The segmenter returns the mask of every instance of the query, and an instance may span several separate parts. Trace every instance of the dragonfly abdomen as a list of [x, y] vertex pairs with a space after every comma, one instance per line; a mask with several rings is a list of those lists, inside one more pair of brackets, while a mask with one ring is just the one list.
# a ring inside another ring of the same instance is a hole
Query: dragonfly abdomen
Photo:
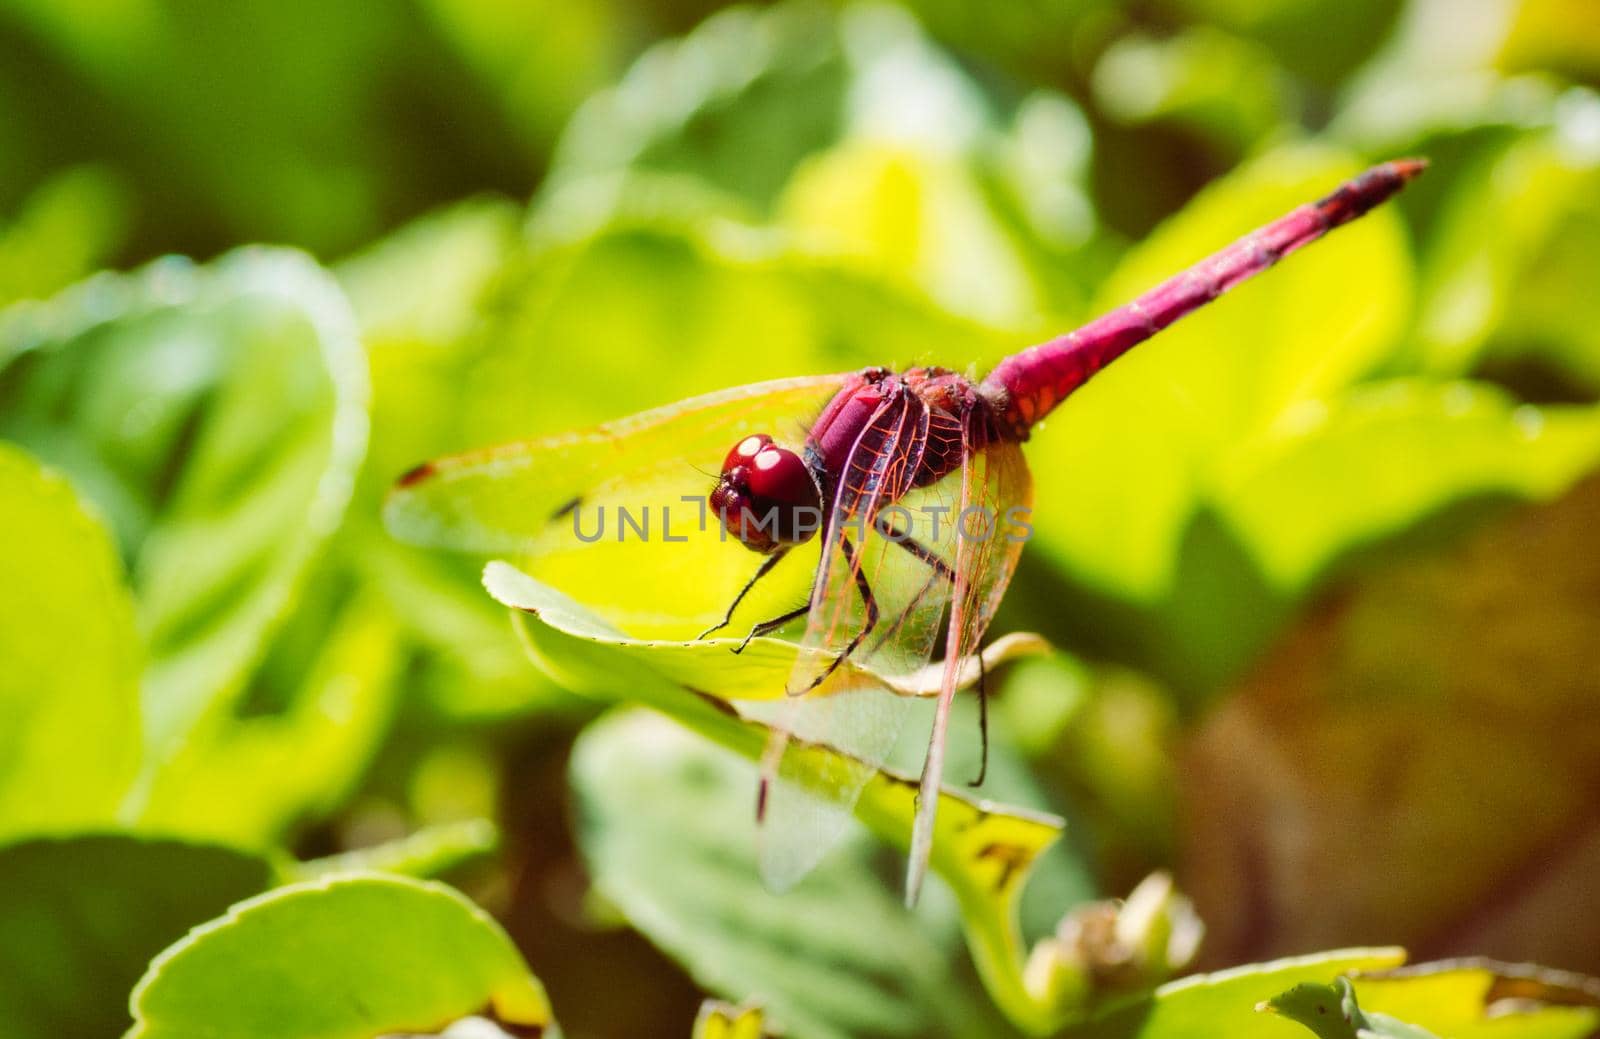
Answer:
[[1139, 343], [1342, 224], [1352, 221], [1388, 199], [1426, 167], [1422, 160], [1397, 160], [1373, 167], [1316, 202], [1306, 204], [1251, 233], [1129, 303], [1064, 336], [1029, 348], [1004, 360], [987, 376], [979, 390], [994, 408], [1001, 431], [1010, 438], [1025, 439], [1032, 427], [1092, 376]]

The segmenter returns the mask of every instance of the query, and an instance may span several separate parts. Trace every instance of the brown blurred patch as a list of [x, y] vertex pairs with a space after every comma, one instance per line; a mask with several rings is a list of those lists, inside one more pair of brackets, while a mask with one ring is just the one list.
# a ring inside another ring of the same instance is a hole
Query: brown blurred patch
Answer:
[[1534, 960], [1589, 973], [1600, 968], [1600, 649], [1600, 477], [1550, 505], [1524, 508], [1433, 557], [1409, 561], [1350, 583], [1322, 601], [1194, 731], [1181, 757], [1180, 885], [1193, 896], [1209, 929], [1205, 955], [1210, 963], [1238, 962], [1341, 945], [1400, 942], [1417, 958], [1472, 954]]

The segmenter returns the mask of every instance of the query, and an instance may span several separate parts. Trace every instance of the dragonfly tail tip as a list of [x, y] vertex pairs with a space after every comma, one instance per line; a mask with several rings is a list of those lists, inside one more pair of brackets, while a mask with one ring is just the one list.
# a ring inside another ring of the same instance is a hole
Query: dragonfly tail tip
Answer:
[[1424, 157], [1408, 157], [1400, 159], [1392, 160], [1389, 165], [1403, 182], [1408, 182], [1420, 175], [1429, 167], [1430, 161]]

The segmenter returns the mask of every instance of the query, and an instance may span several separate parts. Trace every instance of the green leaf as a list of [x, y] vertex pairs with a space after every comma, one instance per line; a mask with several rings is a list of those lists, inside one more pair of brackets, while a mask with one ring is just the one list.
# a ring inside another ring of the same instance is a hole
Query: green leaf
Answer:
[[[759, 10], [736, 9], [714, 15], [684, 38], [659, 44], [644, 55], [617, 87], [594, 97], [571, 122], [532, 220], [539, 237], [653, 210], [677, 218], [757, 219], [771, 214], [778, 228], [797, 233], [804, 248], [853, 270], [870, 272], [959, 316], [1013, 333], [1013, 343], [1054, 329], [1062, 309], [1076, 314], [1083, 302], [1080, 248], [1095, 229], [1086, 187], [1089, 147], [1088, 123], [1068, 97], [1041, 89], [1020, 99], [996, 93], [928, 39], [911, 15], [888, 4], [851, 4], [836, 12], [823, 5], [793, 2]], [[958, 368], [980, 354], [960, 348], [944, 360]]]
[[0, 443], [0, 512], [5, 518], [5, 536], [0, 539], [0, 716], [0, 835], [111, 822], [138, 767], [140, 748], [138, 706], [139, 649], [132, 604], [114, 548], [104, 526], [86, 508], [67, 481], [10, 444]]
[[[685, 688], [691, 687], [722, 700], [780, 700], [801, 652], [798, 643], [774, 637], [752, 638], [738, 654], [730, 652], [746, 641], [742, 637], [695, 640], [647, 640], [630, 637], [583, 607], [507, 563], [496, 560], [485, 567], [484, 586], [501, 605], [540, 617], [544, 622], [572, 634], [604, 639], [616, 653], [632, 658]], [[848, 659], [823, 688], [830, 692], [843, 692], [866, 685], [885, 686], [904, 696], [936, 697], [940, 690], [943, 664], [936, 662], [908, 675], [882, 675]], [[1049, 653], [1049, 644], [1034, 634], [1014, 633], [993, 641], [981, 654], [984, 666], [991, 671], [1012, 660]], [[979, 680], [978, 660], [965, 660], [958, 676], [958, 688], [967, 689]]]
[[268, 888], [274, 875], [267, 861], [226, 847], [124, 835], [90, 834], [58, 839], [39, 839], [0, 848], [0, 1016], [9, 1039], [58, 1039], [65, 1036], [113, 1036], [129, 1025], [127, 995], [153, 956], [191, 928], [221, 913], [231, 904]]
[[1251, 455], [1239, 454], [1218, 476], [1218, 509], [1246, 546], [1270, 583], [1287, 596], [1303, 592], [1344, 552], [1418, 525], [1452, 505], [1486, 497], [1549, 501], [1600, 462], [1600, 412], [1590, 408], [1523, 406], [1491, 386], [1461, 382], [1436, 384], [1415, 380], [1396, 380], [1355, 388], [1327, 405], [1307, 408], [1297, 430]]
[[[0, 65], [0, 94], [6, 98], [6, 163], [0, 171], [0, 194], [7, 198], [65, 158], [89, 155], [124, 173], [136, 195], [141, 251], [179, 249], [209, 253], [230, 242], [293, 242], [332, 256], [362, 244], [396, 217], [492, 184], [520, 186], [536, 174], [529, 153], [506, 145], [522, 134], [527, 145], [548, 146], [540, 126], [527, 126], [498, 104], [497, 91], [479, 80], [451, 43], [429, 29], [422, 5], [376, 8], [359, 0], [291, 0], [265, 7], [184, 4], [161, 0], [120, 0], [91, 16], [44, 0], [5, 4], [6, 50]], [[573, 21], [565, 10], [541, 20], [541, 27]], [[570, 57], [581, 41], [547, 42]], [[611, 8], [579, 1], [561, 7], [596, 7], [599, 18]]]
[[544, 992], [498, 924], [460, 894], [440, 884], [379, 875], [356, 874], [284, 887], [234, 906], [226, 915], [199, 928], [158, 956], [134, 991], [132, 1002], [136, 1022], [127, 1039], [178, 1039], [202, 1033], [290, 1039], [313, 1035], [326, 1039], [363, 1039], [389, 1032], [433, 1032], [467, 1015], [482, 1015], [530, 1032], [553, 1026]]
[[[805, 248], [864, 272], [875, 273], [915, 293], [923, 293], [949, 313], [998, 328], [1016, 330], [1015, 343], [1047, 335], [1051, 325], [1039, 316], [1046, 310], [1045, 291], [1012, 229], [996, 218], [979, 176], [964, 156], [923, 152], [911, 145], [862, 139], [831, 148], [808, 161], [789, 183], [779, 203], [779, 224], [794, 233]], [[941, 359], [958, 366], [974, 358], [950, 357]]]
[[951, 978], [951, 930], [929, 914], [911, 914], [884, 884], [870, 846], [855, 841], [783, 895], [763, 888], [756, 859], [757, 829], [752, 808], [758, 773], [752, 764], [649, 712], [617, 713], [586, 729], [575, 749], [571, 767], [584, 853], [599, 892], [708, 990], [765, 1007], [771, 1020], [791, 1034], [826, 1039], [873, 1035], [934, 1036], [1005, 1033], [974, 978]]
[[[355, 312], [368, 353], [378, 355], [409, 350], [432, 355], [437, 362], [460, 362], [461, 341], [478, 321], [496, 278], [516, 254], [523, 211], [506, 200], [482, 198], [469, 200], [427, 214], [338, 265], [336, 272]], [[403, 438], [408, 431], [395, 414], [388, 423], [374, 418], [374, 441]], [[411, 415], [429, 430], [449, 419], [447, 415]], [[383, 405], [382, 394], [374, 389], [375, 404]], [[447, 392], [453, 387], [442, 385], [434, 389]]]
[[1600, 988], [1592, 979], [1524, 964], [1510, 965], [1484, 960], [1471, 959], [1419, 964], [1384, 972], [1362, 974], [1355, 978], [1356, 992], [1372, 1018], [1380, 1014], [1415, 1022], [1452, 1039], [1586, 1039], [1600, 1024]]
[[392, 612], [412, 660], [405, 678], [408, 692], [420, 692], [430, 705], [449, 717], [498, 717], [553, 706], [561, 695], [528, 668], [506, 626], [503, 613], [482, 597], [478, 568], [398, 544], [381, 528], [381, 503], [395, 479], [422, 459], [466, 445], [459, 429], [489, 403], [469, 390], [469, 374], [485, 347], [476, 337], [488, 315], [498, 309], [496, 288], [524, 257], [519, 244], [523, 210], [506, 202], [479, 198], [425, 216], [339, 266], [338, 273], [360, 321], [372, 377], [372, 440], [352, 504], [320, 581], [343, 582], [352, 576], [405, 608]]
[[1303, 982], [1321, 982], [1351, 970], [1379, 970], [1395, 967], [1404, 961], [1403, 950], [1378, 948], [1333, 951], [1245, 966], [1210, 974], [1198, 974], [1162, 986], [1151, 995], [1096, 1016], [1061, 1033], [1064, 1039], [1206, 1039], [1222, 1035], [1233, 1039], [1270, 1039], [1283, 1034], [1282, 1026], [1254, 1010], [1256, 1004]]
[[593, 96], [572, 120], [559, 143], [551, 174], [553, 184], [631, 167], [699, 177], [755, 204], [770, 202], [802, 156], [836, 139], [844, 118], [846, 70], [831, 15], [821, 6], [786, 4], [771, 10], [738, 9], [717, 14], [682, 39], [658, 44], [639, 60], [617, 86]]
[[[1563, 1001], [1571, 996], [1559, 983], [1572, 978], [1522, 965], [1503, 978], [1494, 964], [1464, 961], [1413, 966], [1351, 979], [1339, 976], [1330, 983], [1305, 982], [1262, 1002], [1257, 1009], [1274, 1012], [1306, 1026], [1321, 1039], [1432, 1039], [1440, 1034], [1460, 1039], [1494, 1036], [1503, 1039], [1584, 1039], [1600, 1021], [1600, 1011], [1593, 1006], [1563, 1006], [1540, 1001], [1548, 993]], [[1516, 990], [1515, 1002], [1495, 1006], [1491, 990], [1503, 980]]]
[[[1017, 899], [1041, 853], [1060, 835], [1060, 820], [986, 802], [975, 802], [946, 788], [941, 794], [931, 861], [932, 869], [949, 884], [959, 904], [972, 955], [986, 987], [1012, 1020], [1035, 1031], [1058, 1022], [1068, 1009], [1055, 1004], [1053, 993], [1034, 990], [1023, 976], [1024, 949], [1017, 921]], [[741, 717], [731, 704], [670, 678], [670, 655], [702, 653], [695, 643], [661, 644], [644, 653], [569, 597], [502, 563], [490, 568], [495, 591], [518, 611], [527, 647], [539, 667], [568, 689], [608, 700], [626, 700], [649, 706], [751, 760], [759, 760], [769, 742], [767, 728]], [[908, 846], [916, 799], [917, 781], [880, 770], [868, 781], [855, 807], [856, 815], [882, 838], [900, 847]], [[796, 777], [817, 776], [859, 766], [820, 746], [800, 754], [793, 773]]]
[[932, 349], [956, 362], [999, 355], [1019, 337], [948, 313], [878, 271], [803, 249], [793, 235], [776, 228], [672, 209], [625, 216], [544, 243], [527, 264], [510, 272], [472, 344], [482, 357], [461, 380], [463, 409], [452, 450], [574, 430], [683, 398], [744, 384], [878, 364], [907, 364], [929, 358]]
[[366, 372], [350, 311], [333, 281], [303, 255], [282, 251], [246, 250], [203, 268], [178, 260], [163, 260], [134, 275], [98, 277], [46, 303], [14, 307], [0, 322], [0, 435], [20, 441], [71, 475], [76, 485], [110, 517], [132, 577], [149, 663], [142, 686], [147, 738], [154, 764], [205, 719], [228, 711], [287, 611], [312, 560], [341, 518], [366, 442]]
[[1259, 1004], [1257, 1010], [1279, 1014], [1305, 1026], [1321, 1039], [1438, 1039], [1431, 1032], [1384, 1014], [1363, 1012], [1358, 1004], [1354, 988], [1348, 978], [1338, 977], [1330, 984], [1304, 982]]
[[[400, 698], [401, 645], [392, 609], [373, 594], [358, 595], [326, 616], [319, 608], [323, 594], [307, 593], [253, 680], [249, 698], [235, 715], [209, 717], [148, 776], [142, 793], [141, 826], [262, 846], [309, 819], [324, 816], [340, 806], [357, 783], [388, 732]], [[314, 593], [324, 593], [332, 584], [319, 582]]]

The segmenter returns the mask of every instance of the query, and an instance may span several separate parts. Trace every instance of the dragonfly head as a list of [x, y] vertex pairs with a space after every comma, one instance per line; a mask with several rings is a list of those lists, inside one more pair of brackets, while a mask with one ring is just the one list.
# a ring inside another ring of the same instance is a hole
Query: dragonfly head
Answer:
[[822, 525], [822, 496], [817, 479], [800, 455], [775, 443], [769, 435], [761, 434], [744, 437], [727, 453], [719, 481], [709, 500], [727, 532], [753, 551], [769, 553], [783, 546], [799, 544], [814, 536]]

